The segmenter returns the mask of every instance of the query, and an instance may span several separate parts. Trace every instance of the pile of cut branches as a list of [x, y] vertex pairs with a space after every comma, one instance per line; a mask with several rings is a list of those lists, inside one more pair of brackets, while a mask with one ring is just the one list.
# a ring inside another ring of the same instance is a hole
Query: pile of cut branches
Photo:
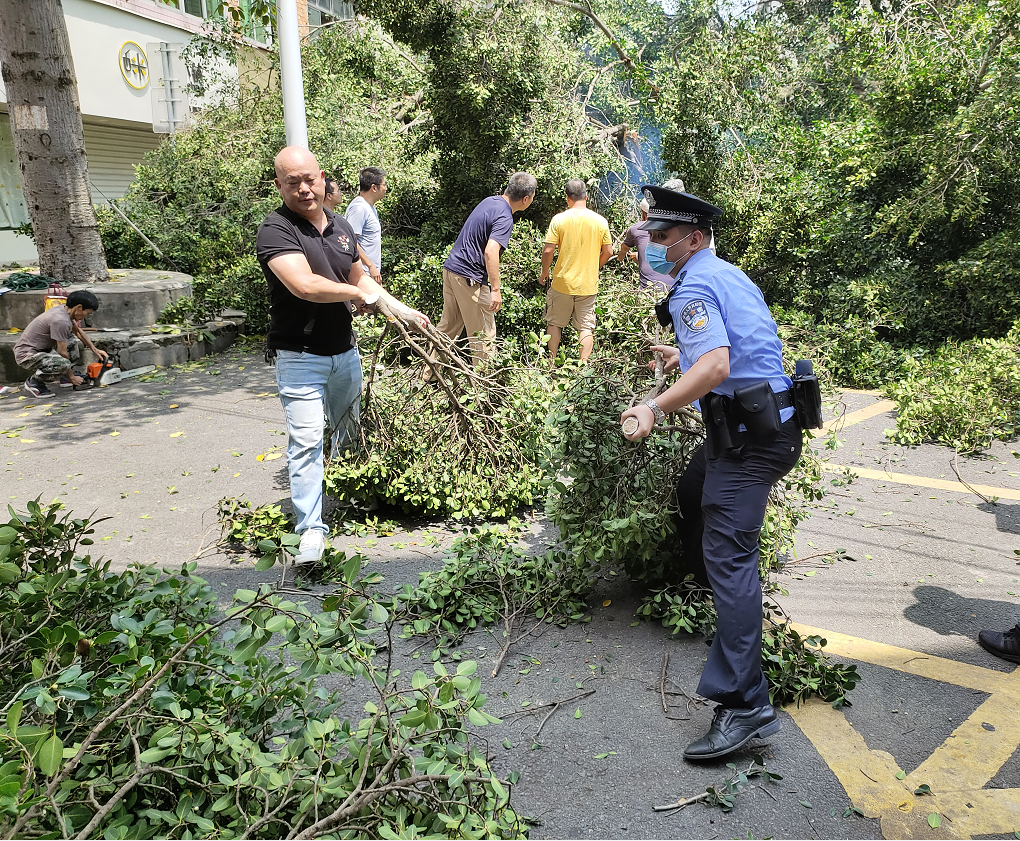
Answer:
[[[452, 675], [441, 664], [403, 679], [385, 655], [379, 663], [370, 637], [390, 628], [387, 606], [369, 594], [358, 556], [332, 559], [344, 573], [339, 588], [312, 596], [314, 603], [291, 601], [287, 591], [240, 590], [226, 609], [190, 563], [176, 573], [136, 566], [118, 574], [80, 550], [92, 542], [92, 523], [34, 503], [0, 527], [0, 811], [2, 837], [125, 838], [523, 837], [527, 828], [509, 804], [516, 773], [503, 781], [490, 769], [486, 752], [469, 730], [499, 721], [485, 711], [475, 662], [463, 662]], [[320, 684], [350, 676], [366, 702], [352, 719], [339, 714], [345, 698]]]
[[[467, 361], [461, 347], [430, 325], [413, 333], [398, 318], [389, 318], [372, 351], [366, 379], [360, 449], [334, 458], [326, 471], [326, 490], [337, 498], [394, 505], [409, 513], [436, 514], [455, 517], [508, 516], [522, 505], [532, 505], [541, 481], [540, 451], [543, 432], [555, 389], [547, 373], [540, 366], [511, 359], [499, 350], [491, 361], [476, 368]], [[536, 335], [531, 352], [536, 360], [541, 353]]]
[[622, 563], [631, 579], [653, 583], [668, 580], [676, 514], [674, 491], [690, 457], [703, 439], [703, 426], [698, 415], [686, 409], [674, 414], [672, 424], [656, 427], [651, 436], [640, 442], [628, 442], [620, 432], [620, 412], [663, 391], [674, 378], [662, 376], [661, 368], [648, 369], [651, 345], [673, 343], [655, 321], [649, 295], [639, 290], [617, 288], [608, 297], [609, 347], [575, 375], [552, 419], [554, 433], [545, 454], [548, 487], [547, 512], [569, 549], [597, 565]]

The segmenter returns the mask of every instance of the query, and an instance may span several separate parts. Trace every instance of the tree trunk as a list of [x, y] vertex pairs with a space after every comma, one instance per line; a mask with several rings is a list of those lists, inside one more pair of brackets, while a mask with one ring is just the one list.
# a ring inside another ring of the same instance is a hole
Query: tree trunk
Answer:
[[77, 85], [61, 0], [0, 0], [0, 64], [6, 89], [13, 140], [22, 175], [22, 186], [31, 220], [42, 273], [72, 284], [108, 280], [108, 272], [90, 192]]

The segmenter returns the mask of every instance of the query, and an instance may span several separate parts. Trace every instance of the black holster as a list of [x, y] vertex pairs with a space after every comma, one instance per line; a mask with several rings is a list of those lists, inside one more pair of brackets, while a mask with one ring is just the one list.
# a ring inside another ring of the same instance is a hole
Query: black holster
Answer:
[[709, 458], [717, 458], [728, 451], [740, 450], [743, 446], [769, 446], [777, 439], [781, 426], [780, 409], [794, 404], [789, 390], [776, 396], [767, 380], [735, 390], [733, 398], [712, 392], [701, 400], [702, 413], [706, 428], [706, 453]]
[[725, 452], [738, 449], [743, 443], [732, 407], [731, 397], [711, 392], [700, 400], [702, 415], [706, 429], [706, 453], [709, 459], [716, 459]]

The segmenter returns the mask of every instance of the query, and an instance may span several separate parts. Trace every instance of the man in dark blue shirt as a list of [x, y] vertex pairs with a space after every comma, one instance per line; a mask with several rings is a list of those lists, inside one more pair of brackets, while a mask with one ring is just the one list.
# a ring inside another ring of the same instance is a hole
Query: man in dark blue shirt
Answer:
[[509, 243], [513, 224], [513, 213], [525, 210], [532, 202], [538, 181], [529, 173], [517, 172], [512, 175], [504, 194], [486, 198], [477, 205], [464, 224], [443, 268], [443, 286], [444, 308], [437, 330], [456, 340], [466, 328], [473, 364], [477, 364], [492, 354], [492, 343], [496, 336], [495, 315], [501, 304], [499, 268], [501, 254]]
[[644, 438], [669, 413], [698, 400], [705, 421], [707, 441], [692, 457], [677, 489], [683, 520], [680, 534], [685, 559], [700, 562], [711, 586], [719, 621], [697, 691], [718, 704], [709, 732], [689, 745], [683, 755], [690, 760], [710, 760], [734, 752], [752, 739], [773, 735], [782, 727], [762, 669], [762, 591], [758, 572], [759, 535], [770, 490], [797, 463], [802, 447], [802, 435], [793, 406], [790, 378], [784, 373], [781, 340], [761, 292], [741, 270], [711, 254], [712, 221], [722, 210], [692, 195], [647, 185], [643, 190], [650, 206], [644, 227], [651, 234], [645, 257], [653, 270], [677, 279], [666, 298], [678, 348], [656, 346], [666, 360], [665, 371], [680, 368], [682, 377], [659, 396], [624, 412], [620, 422], [633, 418], [638, 427], [625, 433], [630, 440]]

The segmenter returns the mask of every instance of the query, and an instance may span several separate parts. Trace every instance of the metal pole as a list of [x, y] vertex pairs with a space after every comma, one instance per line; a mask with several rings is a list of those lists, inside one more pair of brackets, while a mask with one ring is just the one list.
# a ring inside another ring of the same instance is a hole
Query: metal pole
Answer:
[[162, 61], [164, 94], [169, 128], [169, 132], [172, 136], [175, 130], [175, 125], [177, 118], [174, 105], [175, 90], [171, 70], [169, 50], [169, 45], [165, 42], [160, 42], [160, 53]]
[[288, 145], [308, 148], [308, 140], [306, 120], [296, 0], [277, 0], [277, 23], [280, 55], [286, 139]]

